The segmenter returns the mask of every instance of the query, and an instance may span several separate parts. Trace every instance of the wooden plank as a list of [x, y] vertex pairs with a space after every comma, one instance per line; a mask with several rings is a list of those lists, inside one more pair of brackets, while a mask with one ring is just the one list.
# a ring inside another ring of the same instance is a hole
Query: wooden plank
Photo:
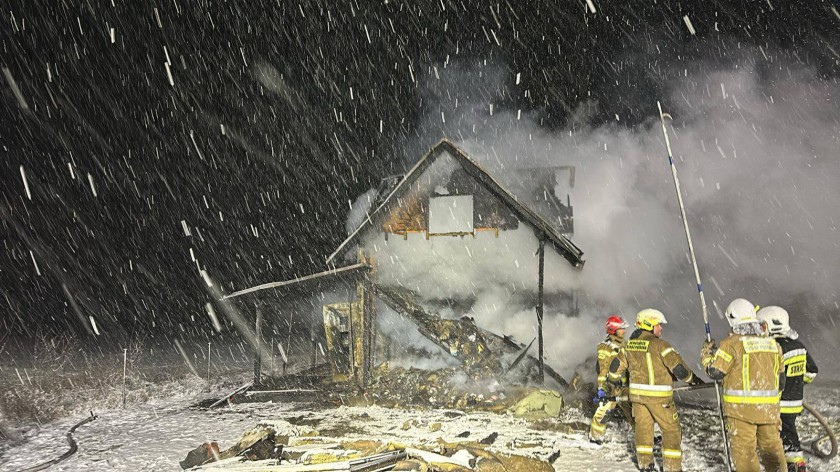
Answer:
[[258, 291], [268, 289], [279, 289], [302, 283], [316, 280], [321, 278], [339, 275], [343, 275], [358, 270], [369, 270], [371, 267], [363, 263], [359, 263], [340, 268], [334, 269], [286, 281], [268, 283], [235, 292], [222, 297], [222, 301]]
[[235, 395], [243, 392], [250, 388], [253, 384], [250, 382], [246, 384], [239, 387], [230, 393], [209, 406], [209, 408], [214, 408], [226, 402]]

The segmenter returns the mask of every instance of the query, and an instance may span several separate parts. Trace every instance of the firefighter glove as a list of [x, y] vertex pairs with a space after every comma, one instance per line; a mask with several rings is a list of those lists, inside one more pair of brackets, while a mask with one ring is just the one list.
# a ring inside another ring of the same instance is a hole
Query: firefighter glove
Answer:
[[599, 406], [603, 405], [606, 401], [606, 392], [602, 389], [598, 388], [596, 395], [593, 399], [593, 403], [600, 405]]
[[717, 349], [716, 341], [713, 339], [704, 342], [701, 351], [701, 363], [705, 366], [711, 363]]
[[695, 374], [693, 374], [691, 380], [690, 378], [688, 384], [692, 386], [702, 385], [706, 383], [704, 380]]

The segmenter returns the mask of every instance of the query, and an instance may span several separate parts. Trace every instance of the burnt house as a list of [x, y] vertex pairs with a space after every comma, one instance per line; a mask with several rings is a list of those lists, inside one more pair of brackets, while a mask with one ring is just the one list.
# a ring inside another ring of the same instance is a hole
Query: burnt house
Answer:
[[[291, 339], [295, 324], [309, 325], [311, 364], [327, 363], [334, 380], [352, 380], [364, 386], [369, 371], [377, 361], [377, 312], [388, 308], [413, 322], [419, 332], [467, 368], [483, 368], [505, 372], [528, 355], [536, 369], [538, 382], [546, 372], [562, 384], [563, 380], [543, 362], [542, 322], [546, 306], [554, 312], [576, 315], [577, 301], [574, 292], [554, 292], [546, 298], [543, 287], [547, 251], [554, 261], [580, 270], [584, 265], [583, 253], [570, 239], [573, 232], [573, 211], [567, 195], [564, 201], [556, 196], [557, 175], [569, 175], [569, 186], [573, 185], [574, 168], [562, 167], [510, 171], [511, 176], [525, 181], [515, 195], [453, 143], [443, 139], [403, 175], [384, 179], [376, 197], [360, 224], [326, 260], [326, 271], [293, 280], [263, 284], [223, 297], [257, 311], [257, 343], [270, 341], [274, 353], [275, 340], [267, 341], [266, 333], [282, 338], [284, 330]], [[524, 270], [518, 260], [506, 261], [506, 256], [522, 257], [522, 253], [539, 262], [529, 277], [533, 277], [533, 284], [516, 283], [509, 297], [519, 297], [521, 304], [533, 307], [533, 318], [526, 321], [536, 326], [537, 353], [527, 354], [530, 347], [486, 329], [481, 318], [473, 315], [480, 283], [458, 273], [487, 258]], [[461, 283], [467, 290], [446, 290]], [[516, 354], [506, 360], [500, 354]], [[255, 369], [258, 383], [260, 366]]]

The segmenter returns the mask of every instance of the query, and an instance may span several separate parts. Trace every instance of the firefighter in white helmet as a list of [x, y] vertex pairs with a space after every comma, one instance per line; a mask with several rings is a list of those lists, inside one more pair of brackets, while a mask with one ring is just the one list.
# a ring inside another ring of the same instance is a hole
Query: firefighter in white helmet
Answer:
[[691, 385], [704, 383], [687, 366], [678, 352], [666, 341], [660, 338], [663, 327], [667, 322], [662, 312], [654, 309], [644, 309], [637, 314], [636, 329], [610, 365], [608, 380], [617, 384], [629, 372], [629, 393], [635, 425], [635, 446], [638, 466], [643, 472], [656, 470], [653, 456], [654, 436], [654, 425], [658, 424], [662, 434], [662, 454], [665, 472], [681, 471], [681, 430], [676, 406], [673, 400], [673, 379], [679, 379]]
[[785, 375], [781, 347], [771, 338], [764, 336], [756, 315], [756, 308], [751, 302], [739, 298], [730, 303], [724, 314], [731, 327], [731, 334], [722, 341], [718, 349], [713, 340], [705, 342], [701, 354], [701, 361], [708, 375], [716, 380], [722, 380], [723, 394], [723, 409], [729, 434], [733, 462], [737, 471], [759, 471], [757, 448], [766, 472], [786, 472], [786, 461], [779, 432], [781, 428], [779, 404], [779, 391], [784, 389]]
[[780, 403], [781, 421], [782, 425], [781, 434], [787, 464], [789, 472], [805, 472], [806, 464], [795, 423], [796, 419], [803, 409], [803, 390], [804, 384], [809, 383], [815, 378], [818, 371], [816, 364], [802, 342], [798, 340], [799, 334], [790, 327], [788, 311], [778, 306], [768, 306], [758, 311], [757, 316], [766, 333], [775, 338], [782, 349], [786, 380]]

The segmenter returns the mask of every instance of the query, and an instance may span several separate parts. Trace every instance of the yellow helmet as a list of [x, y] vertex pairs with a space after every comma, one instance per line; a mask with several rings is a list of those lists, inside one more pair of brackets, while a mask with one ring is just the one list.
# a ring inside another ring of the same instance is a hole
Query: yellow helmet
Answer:
[[637, 315], [636, 326], [639, 328], [652, 331], [655, 326], [661, 324], [667, 324], [667, 320], [662, 312], [655, 309], [649, 308], [641, 310]]

